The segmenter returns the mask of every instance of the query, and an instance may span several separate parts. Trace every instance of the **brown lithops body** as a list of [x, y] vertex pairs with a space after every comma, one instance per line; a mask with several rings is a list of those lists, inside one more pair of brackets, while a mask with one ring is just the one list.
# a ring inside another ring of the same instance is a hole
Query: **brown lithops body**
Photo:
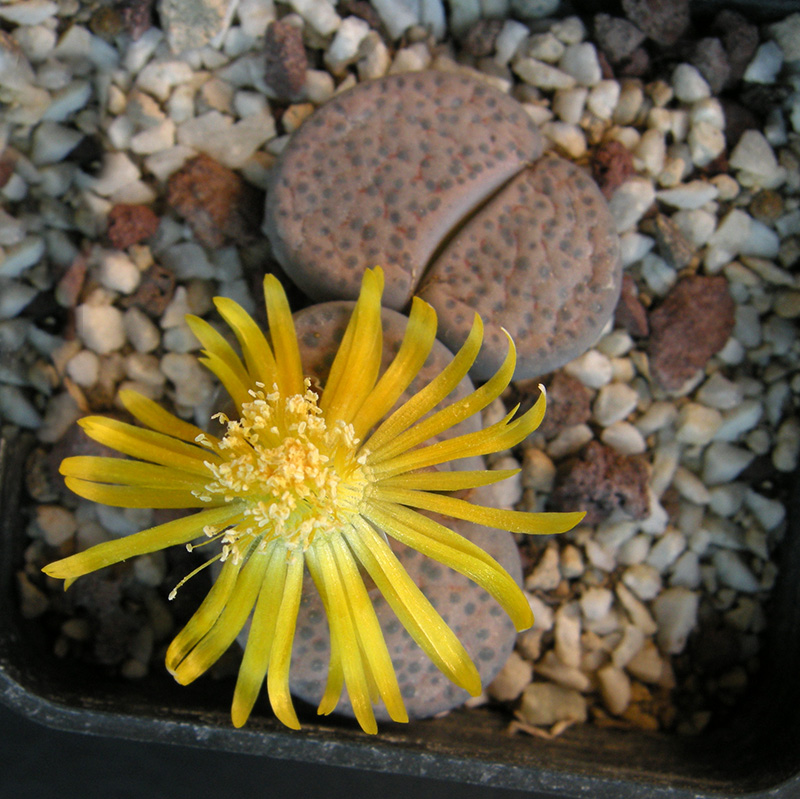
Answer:
[[618, 301], [621, 283], [619, 242], [611, 214], [597, 186], [581, 168], [549, 152], [520, 174], [488, 203], [452, 240], [427, 273], [417, 293], [436, 308], [440, 321], [439, 337], [453, 350], [460, 346], [469, 331], [474, 310], [481, 315], [486, 325], [485, 344], [470, 374], [483, 380], [492, 374], [505, 355], [507, 344], [501, 328], [507, 329], [517, 343], [517, 378], [537, 376], [551, 371], [580, 354], [595, 342]]
[[515, 99], [461, 74], [425, 72], [391, 76], [359, 85], [325, 104], [304, 123], [282, 154], [268, 196], [265, 228], [277, 257], [300, 288], [315, 300], [355, 298], [364, 269], [380, 263], [386, 272], [385, 305], [398, 309], [406, 305], [429, 262], [448, 234], [516, 173], [542, 153], [542, 139], [536, 127]]

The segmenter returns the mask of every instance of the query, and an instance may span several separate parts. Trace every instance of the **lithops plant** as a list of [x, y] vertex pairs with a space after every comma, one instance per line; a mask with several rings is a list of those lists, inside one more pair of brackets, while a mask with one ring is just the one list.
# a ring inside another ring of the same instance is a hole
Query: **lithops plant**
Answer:
[[455, 235], [424, 277], [417, 293], [437, 309], [440, 321], [440, 338], [452, 349], [457, 349], [468, 334], [473, 312], [477, 309], [486, 323], [486, 343], [470, 374], [484, 380], [491, 375], [505, 352], [504, 327], [512, 334], [518, 347], [517, 378], [548, 373], [583, 352], [595, 342], [617, 303], [621, 285], [619, 242], [611, 215], [599, 189], [584, 171], [566, 159], [547, 153], [517, 176]]
[[385, 306], [403, 309], [443, 239], [500, 187], [543, 152], [541, 135], [519, 103], [498, 91], [463, 75], [431, 71], [406, 75], [395, 75], [358, 85], [319, 108], [294, 135], [275, 168], [268, 195], [265, 228], [276, 255], [303, 291], [317, 301], [356, 298], [364, 270], [380, 263], [386, 273]]
[[317, 110], [291, 139], [273, 171], [264, 226], [275, 252], [290, 277], [314, 300], [355, 297], [362, 271], [379, 262], [387, 274], [386, 304], [401, 310], [415, 290], [421, 292], [440, 314], [439, 336], [453, 349], [463, 344], [474, 310], [487, 320], [485, 347], [470, 374], [484, 380], [499, 366], [505, 353], [503, 326], [513, 332], [519, 344], [516, 379], [537, 377], [572, 359], [594, 343], [617, 304], [621, 282], [619, 245], [613, 220], [596, 185], [582, 169], [552, 154], [542, 156], [542, 138], [522, 106], [514, 99], [464, 74], [431, 71], [383, 78], [356, 86]]

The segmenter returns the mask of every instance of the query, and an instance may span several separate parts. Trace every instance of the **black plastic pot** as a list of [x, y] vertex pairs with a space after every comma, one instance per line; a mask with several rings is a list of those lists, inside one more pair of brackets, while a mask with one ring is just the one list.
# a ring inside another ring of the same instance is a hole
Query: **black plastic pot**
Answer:
[[554, 741], [504, 734], [508, 719], [490, 710], [458, 711], [440, 719], [401, 725], [384, 725], [379, 737], [366, 736], [348, 722], [321, 721], [310, 711], [304, 716], [302, 732], [289, 732], [269, 715], [256, 712], [245, 729], [233, 729], [229, 716], [230, 687], [200, 680], [200, 686], [178, 689], [165, 672], [138, 682], [103, 679], [78, 666], [56, 660], [37, 622], [20, 618], [14, 576], [22, 561], [24, 519], [18, 504], [24, 464], [23, 448], [18, 442], [0, 441], [0, 700], [30, 718], [52, 727], [112, 737], [170, 743], [286, 759], [528, 791], [559, 797], [698, 799], [705, 797], [787, 797], [800, 795], [800, 557], [800, 532], [797, 503], [789, 510], [790, 525], [780, 557], [780, 577], [774, 593], [762, 669], [751, 694], [742, 702], [731, 725], [693, 738], [579, 725]]

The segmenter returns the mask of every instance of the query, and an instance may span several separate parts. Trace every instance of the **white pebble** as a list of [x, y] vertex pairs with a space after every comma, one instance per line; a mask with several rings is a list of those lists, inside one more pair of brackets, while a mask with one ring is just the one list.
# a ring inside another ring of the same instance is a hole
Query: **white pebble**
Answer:
[[606, 615], [609, 611], [613, 602], [613, 594], [608, 588], [592, 587], [588, 587], [584, 592], [579, 601], [580, 608], [584, 618], [588, 621], [594, 621], [599, 619]]
[[30, 401], [17, 386], [10, 386], [0, 382], [0, 414], [3, 420], [30, 430], [35, 430], [42, 425], [42, 417]]
[[729, 482], [736, 479], [739, 475], [753, 460], [754, 454], [723, 441], [715, 441], [705, 449], [703, 463], [703, 481], [709, 486]]
[[724, 151], [726, 145], [724, 133], [720, 128], [710, 122], [702, 120], [692, 124], [688, 134], [687, 140], [690, 150], [692, 162], [695, 166], [702, 168], [708, 165]]
[[769, 40], [760, 45], [755, 55], [745, 71], [743, 78], [746, 82], [764, 84], [773, 84], [783, 65], [784, 57], [781, 48], [773, 41]]
[[589, 111], [601, 120], [609, 120], [615, 112], [620, 96], [620, 85], [616, 81], [610, 80], [601, 80], [595, 85], [594, 85], [589, 93], [586, 104]]
[[32, 137], [31, 161], [37, 166], [60, 162], [77, 146], [84, 137], [82, 133], [73, 128], [62, 126], [56, 122], [46, 121], [38, 125]]
[[512, 70], [525, 82], [537, 88], [545, 90], [552, 90], [572, 88], [576, 83], [575, 78], [563, 71], [544, 62], [528, 57], [515, 60]]
[[698, 594], [683, 587], [672, 587], [664, 590], [653, 602], [653, 612], [658, 626], [657, 639], [662, 652], [666, 654], [680, 654], [685, 647], [689, 634], [696, 625], [699, 600]]
[[715, 230], [717, 221], [716, 216], [702, 209], [682, 210], [672, 215], [672, 220], [681, 232], [694, 246], [701, 247], [708, 243]]
[[642, 631], [644, 635], [652, 635], [657, 631], [657, 626], [647, 607], [622, 583], [617, 583], [615, 589], [618, 599], [628, 614], [632, 623]]
[[664, 663], [655, 644], [649, 640], [645, 640], [640, 650], [626, 665], [626, 669], [633, 677], [646, 683], [655, 684], [659, 683], [662, 678], [664, 670]]
[[85, 388], [91, 388], [97, 381], [100, 368], [100, 361], [97, 355], [90, 350], [82, 350], [71, 358], [66, 365], [66, 374], [78, 385]]
[[173, 88], [178, 85], [187, 83], [192, 80], [194, 73], [190, 65], [184, 61], [174, 60], [164, 60], [150, 63], [139, 72], [136, 81], [138, 87], [162, 102], [167, 100]]
[[566, 46], [554, 36], [552, 32], [532, 34], [529, 39], [527, 45], [524, 49], [524, 54], [533, 58], [550, 64], [555, 63], [560, 59], [564, 52]]
[[639, 599], [646, 601], [655, 598], [661, 589], [661, 578], [657, 570], [653, 567], [645, 563], [640, 563], [629, 566], [622, 574], [622, 581], [626, 587], [630, 589]]
[[[635, 177], [627, 181], [615, 191], [609, 203], [609, 207], [616, 224], [617, 233], [623, 233], [634, 228], [647, 210], [651, 207], [657, 195], [651, 181], [644, 178]], [[658, 192], [660, 196], [664, 192]]]
[[370, 33], [369, 23], [359, 17], [349, 16], [344, 19], [338, 29], [325, 54], [325, 63], [335, 75], [359, 58], [359, 47], [364, 38]]
[[649, 253], [642, 259], [641, 268], [641, 274], [650, 291], [657, 296], [665, 296], [673, 286], [677, 280], [677, 272], [660, 256], [653, 253]]
[[772, 148], [762, 133], [750, 128], [743, 133], [731, 154], [729, 161], [730, 167], [739, 171], [738, 178], [742, 185], [771, 189], [777, 188], [786, 180], [786, 169], [779, 164]]
[[782, 524], [786, 516], [786, 508], [780, 501], [766, 497], [750, 489], [748, 489], [745, 499], [746, 506], [751, 510], [758, 520], [762, 528], [768, 532], [773, 530]]
[[654, 568], [659, 572], [663, 574], [679, 557], [686, 547], [686, 540], [683, 534], [679, 531], [675, 529], [668, 529], [655, 543], [651, 548], [646, 559], [646, 563]]
[[587, 691], [591, 686], [588, 676], [579, 668], [563, 664], [553, 650], [549, 650], [536, 664], [536, 671], [537, 675], [567, 688], [583, 692]]
[[603, 386], [598, 393], [593, 405], [593, 415], [598, 424], [604, 427], [608, 426], [624, 419], [635, 410], [639, 400], [638, 392], [633, 388], [623, 383], [614, 383]]
[[564, 365], [564, 371], [578, 380], [584, 385], [590, 388], [600, 388], [610, 382], [613, 374], [611, 362], [607, 356], [593, 349]]
[[753, 429], [760, 421], [764, 412], [762, 403], [754, 399], [745, 399], [733, 409], [723, 412], [723, 420], [715, 435], [715, 441], [735, 442], [740, 439], [743, 434]]
[[586, 42], [568, 45], [559, 62], [559, 68], [574, 78], [579, 85], [591, 87], [597, 84], [602, 79], [602, 74], [594, 44]]
[[4, 255], [0, 255], [0, 278], [14, 278], [19, 276], [28, 269], [39, 262], [45, 252], [45, 240], [39, 236], [28, 236], [19, 243], [7, 249]]
[[136, 307], [130, 307], [123, 316], [123, 322], [127, 338], [138, 353], [145, 353], [152, 352], [160, 344], [160, 334], [157, 327], [145, 313]]
[[554, 651], [561, 662], [568, 666], [577, 668], [580, 664], [581, 652], [580, 638], [581, 634], [581, 620], [580, 613], [577, 603], [573, 602], [561, 606], [555, 613], [554, 636]]
[[631, 685], [630, 680], [623, 670], [612, 665], [608, 665], [598, 670], [596, 674], [603, 703], [608, 711], [613, 715], [621, 715], [629, 706], [631, 699]]
[[535, 448], [527, 448], [524, 453], [521, 477], [523, 486], [542, 492], [548, 492], [552, 490], [556, 472], [555, 464], [545, 452]]
[[559, 557], [557, 549], [552, 546], [548, 546], [544, 551], [538, 563], [529, 576], [525, 579], [525, 588], [530, 591], [537, 590], [542, 590], [547, 591], [555, 589], [559, 584], [561, 580], [561, 575], [559, 569]]
[[605, 428], [601, 435], [601, 441], [624, 455], [630, 455], [643, 453], [646, 449], [646, 441], [638, 429], [633, 425], [627, 422], [619, 421]]
[[533, 682], [524, 690], [519, 712], [526, 722], [534, 725], [551, 726], [561, 721], [569, 721], [582, 722], [586, 720], [588, 714], [586, 698], [577, 691], [563, 686], [548, 682]]
[[697, 554], [690, 550], [686, 550], [677, 560], [673, 566], [669, 580], [670, 586], [676, 587], [679, 586], [691, 589], [696, 589], [700, 586], [701, 582], [700, 562]]
[[655, 241], [652, 237], [646, 236], [634, 230], [624, 233], [620, 238], [620, 255], [623, 267], [624, 268], [642, 259], [652, 250], [655, 245]]
[[673, 188], [658, 191], [656, 195], [659, 201], [676, 208], [689, 210], [698, 209], [715, 199], [718, 194], [718, 188], [712, 183], [701, 180], [694, 180]]
[[694, 103], [711, 95], [710, 87], [697, 68], [683, 62], [674, 69], [672, 76], [672, 85], [676, 98], [681, 102], [688, 104]]
[[699, 477], [685, 467], [679, 466], [676, 470], [673, 480], [673, 484], [682, 497], [693, 503], [701, 505], [709, 503], [710, 497], [708, 489]]
[[99, 282], [107, 289], [125, 294], [133, 293], [139, 285], [141, 278], [141, 274], [138, 268], [128, 256], [118, 251], [105, 251], [101, 259], [98, 274]]
[[671, 403], [664, 401], [655, 402], [636, 420], [635, 424], [643, 436], [648, 436], [673, 424], [677, 416], [678, 412], [675, 406]]
[[737, 407], [744, 399], [740, 386], [724, 377], [720, 372], [714, 372], [698, 391], [697, 398], [704, 405], [721, 410], [729, 410]]
[[542, 131], [552, 142], [556, 148], [571, 158], [579, 158], [585, 154], [587, 148], [585, 135], [579, 126], [557, 121], [549, 121], [542, 126]]
[[772, 455], [772, 462], [776, 469], [782, 472], [792, 472], [796, 468], [800, 454], [800, 423], [794, 418], [790, 418], [782, 423], [776, 434], [776, 446]]
[[593, 439], [594, 435], [590, 427], [585, 424], [579, 424], [568, 427], [564, 429], [553, 439], [548, 444], [546, 450], [549, 457], [556, 460], [568, 455], [576, 452]]
[[717, 409], [705, 406], [701, 404], [690, 402], [682, 407], [677, 420], [676, 438], [679, 442], [693, 445], [702, 446], [710, 442], [714, 437], [722, 423], [722, 415]]
[[115, 307], [108, 305], [95, 305], [81, 304], [76, 309], [76, 328], [78, 336], [89, 349], [99, 354], [105, 354], [120, 349], [125, 343], [126, 339], [122, 313]]
[[750, 569], [746, 566], [737, 553], [727, 549], [719, 549], [713, 556], [712, 560], [720, 583], [735, 590], [747, 593], [756, 593], [760, 587], [757, 579]]
[[512, 651], [508, 659], [499, 673], [486, 689], [488, 694], [497, 701], [508, 702], [516, 700], [527, 686], [531, 683], [533, 675], [533, 664], [521, 657], [516, 651]]
[[527, 26], [520, 22], [512, 19], [506, 19], [495, 41], [495, 52], [494, 59], [497, 64], [501, 66], [506, 66], [514, 57], [523, 41], [529, 36], [529, 30]]
[[552, 102], [552, 109], [561, 121], [573, 125], [579, 123], [584, 110], [584, 106], [588, 91], [585, 87], [575, 87], [574, 88], [561, 90], [557, 91]]

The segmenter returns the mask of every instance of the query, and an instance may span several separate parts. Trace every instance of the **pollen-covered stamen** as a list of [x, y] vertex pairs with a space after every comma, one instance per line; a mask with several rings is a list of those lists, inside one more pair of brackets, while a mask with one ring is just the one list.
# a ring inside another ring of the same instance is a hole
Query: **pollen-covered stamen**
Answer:
[[227, 502], [243, 501], [245, 519], [225, 533], [223, 544], [235, 556], [256, 537], [262, 550], [275, 538], [283, 538], [290, 550], [301, 545], [305, 550], [319, 531], [331, 534], [345, 526], [359, 509], [366, 484], [363, 453], [358, 452], [358, 441], [351, 426], [340, 422], [329, 429], [317, 402], [317, 395], [306, 380], [306, 393], [282, 398], [276, 387], [268, 395], [261, 391], [251, 392], [254, 401], [243, 404], [240, 420], [230, 420], [222, 414], [217, 415], [228, 428], [219, 445], [219, 452], [226, 460], [221, 464], [206, 464], [215, 479], [204, 487], [207, 494], [223, 495]]

